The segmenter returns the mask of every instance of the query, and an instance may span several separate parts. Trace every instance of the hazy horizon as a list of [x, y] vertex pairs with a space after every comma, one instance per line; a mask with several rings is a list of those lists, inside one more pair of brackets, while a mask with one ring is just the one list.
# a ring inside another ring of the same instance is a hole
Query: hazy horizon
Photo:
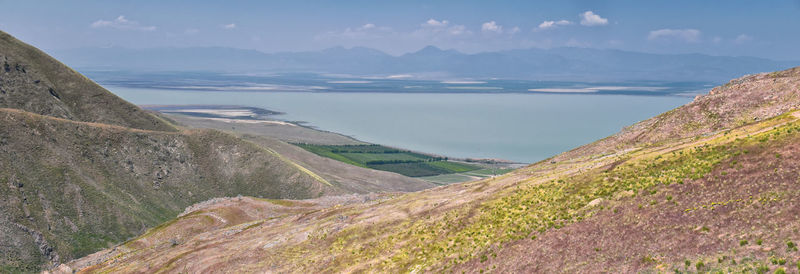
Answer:
[[800, 17], [795, 16], [800, 9], [800, 1], [792, 0], [771, 1], [768, 5], [746, 1], [707, 2], [687, 1], [564, 1], [553, 2], [535, 1], [495, 1], [489, 2], [439, 1], [432, 3], [421, 1], [388, 2], [384, 1], [357, 1], [337, 2], [315, 1], [239, 1], [232, 3], [201, 1], [172, 1], [164, 3], [153, 1], [119, 2], [93, 1], [70, 2], [62, 1], [0, 1], [0, 29], [47, 51], [80, 48], [115, 47], [131, 48], [192, 47], [225, 47], [256, 50], [267, 53], [313, 51], [340, 46], [345, 48], [360, 47], [373, 48], [395, 56], [417, 51], [429, 45], [470, 54], [515, 49], [571, 47], [621, 50], [662, 54], [695, 53], [724, 56], [749, 56], [781, 60], [800, 60], [800, 54], [792, 47], [800, 42]]

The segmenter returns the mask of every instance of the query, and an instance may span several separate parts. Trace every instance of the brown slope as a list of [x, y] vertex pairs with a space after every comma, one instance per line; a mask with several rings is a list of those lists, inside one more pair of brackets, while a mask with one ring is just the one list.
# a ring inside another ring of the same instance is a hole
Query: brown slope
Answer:
[[708, 94], [698, 96], [690, 103], [665, 113], [630, 126], [616, 134], [557, 156], [553, 159], [557, 161], [577, 157], [611, 153], [625, 149], [709, 134], [776, 116], [787, 111], [800, 107], [800, 66], [788, 70], [750, 75], [735, 79], [726, 84], [712, 89]]
[[15, 109], [0, 109], [0, 220], [0, 238], [6, 244], [0, 245], [0, 273], [6, 268], [27, 271], [76, 258], [125, 240], [175, 216], [189, 205], [215, 197], [246, 195], [274, 198], [310, 198], [341, 192], [314, 174], [306, 171], [275, 153], [227, 134], [212, 130], [195, 130], [180, 132], [149, 131], [105, 124], [81, 122], [39, 115]]
[[174, 127], [116, 96], [82, 75], [35, 48], [18, 40], [5, 32], [0, 31], [0, 108], [15, 108], [43, 115], [79, 121], [103, 123], [141, 129], [165, 131], [175, 131]]

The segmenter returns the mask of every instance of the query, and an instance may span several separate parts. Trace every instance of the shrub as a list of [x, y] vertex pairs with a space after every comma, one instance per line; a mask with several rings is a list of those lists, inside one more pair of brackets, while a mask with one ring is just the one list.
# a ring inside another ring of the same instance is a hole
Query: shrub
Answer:
[[704, 262], [702, 261], [698, 261], [695, 265], [695, 266], [698, 271], [702, 269], [704, 266]]
[[762, 239], [757, 239], [756, 244], [758, 245], [762, 245], [763, 241]]
[[786, 274], [786, 272], [784, 268], [782, 267], [780, 268], [779, 268], [773, 273], [776, 274]]
[[787, 241], [786, 243], [788, 248], [791, 249], [796, 249], [796, 244], [791, 241]]
[[748, 244], [748, 241], [743, 239], [744, 240], [741, 240], [739, 244], [741, 245], [739, 246], [744, 246]]

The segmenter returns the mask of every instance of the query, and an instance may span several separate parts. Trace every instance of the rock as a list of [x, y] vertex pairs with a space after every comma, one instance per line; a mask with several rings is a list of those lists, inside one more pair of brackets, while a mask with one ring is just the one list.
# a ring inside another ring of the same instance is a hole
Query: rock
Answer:
[[598, 198], [593, 200], [587, 204], [588, 207], [592, 207], [597, 206], [603, 202], [605, 200], [602, 198]]
[[54, 97], [60, 100], [61, 99], [60, 97], [53, 88], [48, 88], [48, 92]]

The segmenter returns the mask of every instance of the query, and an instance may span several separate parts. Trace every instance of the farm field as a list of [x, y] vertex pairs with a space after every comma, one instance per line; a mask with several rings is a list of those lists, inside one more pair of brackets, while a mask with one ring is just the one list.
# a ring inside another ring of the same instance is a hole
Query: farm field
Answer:
[[479, 170], [483, 168], [482, 166], [452, 161], [445, 157], [439, 157], [372, 144], [356, 145], [326, 145], [304, 144], [295, 144], [298, 146], [318, 155], [326, 157], [357, 166], [397, 173], [411, 177], [424, 177], [467, 172]]

